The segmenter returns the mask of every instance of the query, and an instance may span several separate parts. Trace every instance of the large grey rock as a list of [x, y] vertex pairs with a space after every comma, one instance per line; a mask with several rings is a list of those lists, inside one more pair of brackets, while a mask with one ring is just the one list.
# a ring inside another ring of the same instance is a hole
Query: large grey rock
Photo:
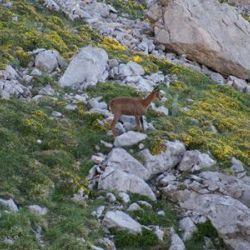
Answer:
[[179, 190], [171, 194], [176, 197], [181, 207], [188, 210], [198, 213], [209, 218], [209, 219], [217, 231], [219, 235], [224, 241], [227, 244], [233, 249], [237, 250], [250, 249], [250, 209], [244, 205], [239, 201], [232, 198], [228, 196], [223, 196], [216, 194], [206, 194], [202, 195], [192, 191], [184, 190]]
[[98, 187], [100, 189], [117, 191], [121, 191], [135, 193], [149, 197], [152, 200], [156, 200], [155, 194], [153, 192], [147, 183], [142, 179], [132, 174], [129, 174], [119, 169], [115, 169], [111, 167], [106, 167], [105, 172], [101, 175], [99, 180]]
[[130, 131], [116, 137], [114, 143], [115, 146], [118, 147], [131, 146], [137, 144], [142, 141], [146, 139], [147, 137], [147, 135], [142, 133], [131, 131]]
[[[238, 14], [236, 10], [225, 4], [221, 4], [216, 0], [166, 0], [158, 2], [151, 7], [149, 15], [155, 22], [154, 27], [156, 41], [165, 45], [167, 49], [173, 50], [179, 54], [185, 54], [188, 58], [205, 65], [224, 75], [234, 75], [243, 79], [250, 79], [250, 60], [249, 62], [250, 46], [249, 40], [250, 34], [250, 24], [242, 17]], [[155, 17], [151, 14], [155, 12]]]
[[204, 168], [208, 168], [215, 164], [216, 163], [208, 154], [202, 153], [197, 150], [192, 150], [194, 151], [186, 151], [183, 158], [180, 163], [178, 167], [181, 171], [199, 170]]
[[78, 54], [75, 55], [65, 72], [59, 81], [60, 86], [65, 87], [71, 87], [76, 88], [80, 87], [85, 88], [89, 86], [94, 85], [99, 81], [103, 81], [107, 78], [108, 74], [107, 75], [106, 70], [108, 59], [108, 55], [104, 49], [88, 46], [81, 49]]
[[149, 178], [149, 174], [147, 169], [137, 160], [133, 157], [125, 150], [121, 148], [114, 148], [110, 153], [108, 156], [107, 165], [109, 167], [115, 168], [116, 169], [120, 169], [128, 173], [133, 174], [145, 180]]
[[150, 172], [151, 176], [161, 173], [176, 166], [181, 160], [185, 152], [185, 148], [184, 144], [178, 141], [171, 142], [169, 141], [165, 143], [167, 148], [166, 151], [158, 155], [152, 155], [148, 149], [143, 150], [141, 153], [144, 163], [144, 165], [148, 170]]
[[50, 73], [56, 69], [60, 64], [60, 60], [61, 62], [62, 60], [59, 53], [55, 50], [44, 50], [37, 54], [35, 58], [35, 66], [42, 71], [44, 71]]
[[107, 227], [108, 228], [115, 228], [119, 230], [125, 230], [131, 232], [129, 233], [137, 234], [142, 232], [142, 226], [136, 221], [127, 214], [121, 211], [108, 211], [105, 215], [103, 221], [103, 225]]
[[218, 172], [214, 172], [208, 171], [207, 172], [203, 172], [198, 176], [203, 179], [202, 182], [205, 186], [206, 185], [209, 190], [219, 192], [225, 195], [228, 195], [234, 198], [239, 200], [247, 206], [250, 207], [250, 183], [249, 183], [243, 179], [238, 179], [237, 177], [231, 176], [226, 175]]

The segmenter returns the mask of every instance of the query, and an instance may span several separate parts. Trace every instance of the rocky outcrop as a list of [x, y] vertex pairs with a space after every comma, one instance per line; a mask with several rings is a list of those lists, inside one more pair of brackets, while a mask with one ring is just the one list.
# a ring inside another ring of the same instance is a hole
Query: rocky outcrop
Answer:
[[200, 170], [204, 168], [208, 168], [215, 164], [215, 162], [208, 154], [202, 153], [197, 150], [192, 150], [194, 151], [186, 151], [183, 158], [178, 167], [181, 171], [191, 171], [189, 170], [195, 171]]
[[250, 24], [239, 15], [236, 10], [225, 4], [221, 4], [216, 0], [208, 0], [204, 1], [194, 0], [167, 0], [158, 2], [150, 8], [149, 16], [153, 21], [156, 41], [166, 46], [166, 48], [181, 54], [186, 54], [188, 58], [205, 65], [225, 75], [234, 75], [243, 79], [250, 79], [250, 64], [249, 60], [250, 46], [249, 42], [250, 34]]
[[18, 74], [12, 66], [8, 65], [5, 70], [1, 70], [0, 73], [0, 97], [5, 99], [9, 99], [10, 97], [27, 98], [31, 96], [31, 94], [30, 90], [19, 82], [19, 76]]
[[146, 196], [152, 200], [156, 200], [155, 194], [153, 192], [147, 183], [142, 179], [135, 175], [127, 173], [121, 170], [112, 168], [113, 167], [108, 167], [100, 177], [99, 181], [98, 186], [99, 189], [108, 190], [121, 191], [134, 193]]
[[108, 59], [108, 55], [104, 49], [88, 46], [81, 49], [77, 55], [75, 55], [62, 77], [60, 78], [59, 83], [61, 87], [84, 88], [89, 86], [94, 85], [99, 81], [103, 81], [107, 78], [108, 74], [106, 70]]
[[161, 173], [176, 166], [181, 160], [185, 152], [185, 148], [184, 144], [178, 141], [172, 142], [171, 143], [170, 141], [166, 143], [166, 151], [161, 153], [161, 154], [156, 155], [152, 155], [148, 149], [143, 150], [141, 153], [144, 163], [144, 165], [149, 172], [150, 172], [151, 176]]
[[106, 163], [108, 167], [113, 167], [113, 168], [122, 170], [126, 172], [131, 173], [143, 179], [148, 179], [149, 177], [149, 173], [147, 169], [137, 160], [133, 157], [125, 150], [121, 148], [114, 148], [111, 152], [108, 157], [107, 163]]
[[179, 203], [182, 208], [190, 210], [196, 212], [209, 218], [212, 223], [225, 243], [232, 247], [234, 250], [250, 249], [250, 210], [244, 205], [240, 202], [228, 196], [222, 196], [215, 194], [204, 194], [204, 195], [194, 192], [186, 190], [182, 191], [178, 191], [173, 193], [177, 198]]

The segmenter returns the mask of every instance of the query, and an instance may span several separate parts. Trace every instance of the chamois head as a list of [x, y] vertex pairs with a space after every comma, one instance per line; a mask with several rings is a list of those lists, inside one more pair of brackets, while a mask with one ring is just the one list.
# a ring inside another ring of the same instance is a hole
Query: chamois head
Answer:
[[159, 86], [156, 86], [153, 90], [152, 92], [153, 96], [153, 100], [157, 99], [160, 100], [161, 98]]

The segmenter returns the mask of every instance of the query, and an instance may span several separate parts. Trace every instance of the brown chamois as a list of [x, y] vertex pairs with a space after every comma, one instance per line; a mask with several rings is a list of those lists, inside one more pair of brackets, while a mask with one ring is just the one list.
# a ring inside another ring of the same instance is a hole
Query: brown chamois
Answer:
[[152, 102], [156, 99], [160, 99], [160, 90], [158, 86], [153, 89], [153, 90], [148, 96], [144, 98], [134, 97], [120, 97], [113, 99], [109, 102], [109, 110], [115, 115], [111, 124], [112, 132], [114, 137], [116, 136], [115, 127], [115, 126], [119, 119], [121, 115], [128, 115], [135, 116], [137, 128], [137, 130], [139, 130], [141, 125], [142, 130], [144, 131], [143, 121], [143, 117], [142, 117], [146, 112], [151, 102]]

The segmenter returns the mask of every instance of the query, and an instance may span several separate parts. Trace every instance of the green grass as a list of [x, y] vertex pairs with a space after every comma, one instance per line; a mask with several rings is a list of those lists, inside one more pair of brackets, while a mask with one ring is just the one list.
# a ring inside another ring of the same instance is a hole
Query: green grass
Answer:
[[216, 230], [209, 221], [198, 225], [198, 229], [193, 235], [192, 239], [191, 239], [185, 243], [187, 250], [203, 250], [204, 248], [204, 237], [207, 237], [211, 239], [216, 250], [225, 250], [229, 249], [223, 242], [219, 237], [217, 232]]
[[[23, 102], [19, 100], [0, 100], [0, 132], [1, 136], [0, 163], [0, 197], [13, 197], [18, 205], [22, 208], [30, 204], [39, 204], [48, 207], [50, 213], [44, 219], [43, 225], [45, 240], [49, 242], [50, 249], [69, 249], [87, 249], [84, 247], [80, 247], [76, 237], [83, 237], [86, 241], [94, 242], [100, 233], [100, 227], [95, 220], [91, 219], [90, 212], [96, 206], [89, 202], [87, 207], [81, 207], [70, 201], [70, 197], [82, 187], [88, 193], [86, 175], [92, 164], [90, 160], [91, 156], [95, 151], [95, 146], [102, 139], [106, 139], [106, 130], [98, 124], [98, 120], [103, 118], [98, 115], [86, 113], [81, 105], [78, 110], [69, 112], [63, 109], [65, 103], [61, 101], [53, 101], [48, 98], [39, 104]], [[12, 249], [26, 249], [29, 244], [31, 249], [38, 249], [32, 231], [33, 220], [28, 213], [23, 209], [16, 215], [1, 212], [1, 229], [0, 238], [11, 236], [13, 231], [14, 236], [18, 238]], [[64, 115], [64, 119], [51, 119], [51, 110], [60, 110]], [[15, 230], [14, 222], [21, 223]], [[41, 144], [36, 143], [38, 139], [42, 140]]]
[[115, 244], [117, 248], [117, 249], [122, 250], [136, 250], [134, 249], [141, 250], [149, 250], [154, 249], [155, 246], [159, 245], [159, 241], [157, 237], [154, 233], [149, 230], [143, 229], [143, 230], [142, 234], [140, 234], [134, 235], [124, 231], [120, 231], [114, 232], [115, 238]]
[[[57, 87], [57, 78], [44, 74], [32, 80], [34, 94], [41, 87], [49, 83], [60, 93], [57, 100], [45, 97], [37, 104], [32, 102], [27, 103], [20, 100], [0, 100], [0, 197], [12, 197], [21, 209], [17, 214], [7, 213], [0, 207], [0, 249], [39, 249], [32, 230], [36, 224], [42, 225], [44, 238], [47, 243], [47, 249], [86, 249], [104, 235], [99, 224], [90, 214], [102, 201], [96, 199], [97, 193], [90, 193], [91, 198], [85, 206], [73, 203], [69, 198], [82, 187], [88, 193], [86, 176], [93, 163], [90, 159], [101, 139], [111, 142], [111, 138], [106, 136], [107, 128], [100, 125], [98, 121], [103, 119], [102, 115], [88, 113], [86, 107], [80, 103], [75, 111], [65, 111], [66, 103], [61, 96], [66, 91]], [[16, 67], [27, 66], [31, 59], [27, 52], [40, 47], [58, 50], [65, 59], [69, 59], [79, 48], [90, 44], [104, 47], [111, 58], [116, 58], [126, 63], [131, 60], [138, 61], [144, 68], [146, 73], [161, 71], [165, 74], [175, 74], [179, 79], [168, 88], [162, 83], [161, 87], [166, 93], [167, 101], [163, 103], [170, 111], [170, 116], [162, 116], [150, 110], [147, 114], [148, 121], [153, 121], [156, 130], [148, 133], [148, 140], [144, 143], [155, 155], [165, 149], [163, 145], [164, 140], [181, 140], [186, 144], [188, 149], [197, 149], [211, 152], [218, 161], [218, 168], [223, 169], [229, 166], [230, 160], [233, 156], [241, 160], [245, 165], [250, 166], [250, 101], [249, 94], [240, 93], [228, 87], [215, 85], [210, 79], [203, 75], [183, 67], [139, 53], [133, 53], [115, 40], [104, 38], [81, 21], [69, 21], [63, 14], [47, 11], [38, 1], [16, 0], [11, 8], [7, 9], [0, 4], [0, 68], [4, 68], [7, 63]], [[173, 226], [177, 229], [178, 212], [168, 203], [161, 200], [157, 203], [152, 203], [153, 209], [145, 208], [141, 211], [129, 213], [143, 225], [159, 225], [164, 229]], [[169, 240], [167, 234], [162, 246], [151, 231], [144, 230], [142, 235], [132, 236], [125, 232], [114, 232], [118, 249], [166, 249]], [[101, 96], [107, 102], [116, 96], [143, 96], [131, 87], [108, 82], [98, 83], [96, 87], [89, 88], [87, 92], [90, 97]], [[125, 12], [134, 18], [142, 18], [144, 2], [130, 1], [126, 4], [122, 1], [107, 1], [118, 9], [119, 13]], [[204, 235], [213, 238], [216, 245], [217, 237], [210, 225], [203, 225], [187, 245], [188, 249], [200, 249]], [[26, 210], [29, 204], [38, 204], [48, 207], [49, 213], [44, 217], [33, 216]], [[14, 246], [8, 246], [1, 241], [8, 236], [16, 240]], [[54, 110], [62, 112], [64, 117], [60, 119], [51, 118], [51, 114]], [[145, 200], [145, 197], [131, 195], [131, 201]], [[218, 135], [208, 129], [211, 123], [218, 129]], [[157, 210], [164, 210], [167, 215], [163, 217], [156, 214]], [[87, 244], [83, 245], [77, 238], [84, 238]], [[13, 16], [18, 16], [18, 22], [12, 20]], [[188, 107], [190, 111], [184, 112], [183, 107]], [[218, 249], [223, 249], [219, 240]], [[108, 153], [108, 149], [102, 149], [103, 153]], [[42, 140], [41, 144], [37, 143], [37, 139]]]
[[[70, 58], [81, 47], [91, 44], [95, 44], [101, 40], [101, 37], [95, 32], [81, 21], [77, 21], [73, 22], [68, 20], [62, 13], [51, 12], [36, 1], [22, 0], [13, 1], [13, 6], [9, 8], [4, 7], [1, 3], [0, 8], [0, 35], [1, 39], [0, 44], [0, 59], [1, 63], [0, 67], [4, 68], [6, 64], [11, 64], [17, 66], [25, 66], [29, 63], [31, 59], [27, 52], [38, 48], [57, 49], [65, 59]], [[18, 16], [18, 21], [13, 21], [13, 17]]]
[[123, 14], [126, 13], [130, 18], [134, 19], [138, 19], [138, 18], [142, 19], [144, 16], [144, 11], [146, 7], [146, 4], [144, 0], [137, 1], [131, 0], [126, 1], [126, 2], [122, 0], [106, 0], [105, 2], [112, 5], [118, 12], [119, 14]]

